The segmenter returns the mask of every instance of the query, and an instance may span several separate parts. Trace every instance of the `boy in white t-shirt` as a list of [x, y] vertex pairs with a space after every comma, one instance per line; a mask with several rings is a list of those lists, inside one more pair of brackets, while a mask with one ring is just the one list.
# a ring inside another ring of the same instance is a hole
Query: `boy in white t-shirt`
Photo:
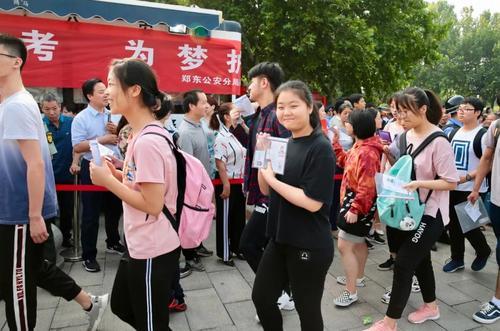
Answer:
[[[451, 259], [443, 267], [443, 272], [454, 272], [464, 268], [464, 253], [465, 249], [464, 238], [468, 240], [473, 247], [476, 253], [476, 257], [472, 263], [471, 268], [474, 271], [478, 271], [484, 268], [491, 251], [484, 235], [479, 227], [463, 234], [455, 208], [456, 205], [467, 200], [467, 197], [473, 189], [473, 183], [484, 147], [484, 135], [486, 130], [479, 125], [478, 120], [484, 106], [479, 99], [472, 97], [464, 99], [458, 109], [458, 119], [463, 123], [463, 127], [452, 130], [449, 136], [455, 155], [455, 164], [460, 176], [460, 180], [459, 184], [455, 190], [450, 192], [450, 205], [449, 209], [450, 219], [449, 227], [450, 237]], [[487, 187], [486, 182], [483, 180], [479, 192], [486, 193]]]
[[0, 291], [5, 302], [5, 312], [9, 330], [34, 330], [36, 325], [37, 303], [37, 287], [43, 288], [55, 296], [62, 297], [68, 301], [76, 300], [87, 313], [89, 320], [88, 330], [95, 331], [101, 319], [107, 304], [108, 295], [92, 296], [84, 291], [66, 274], [51, 262], [44, 260], [44, 246], [50, 240], [45, 220], [57, 216], [57, 202], [54, 178], [49, 150], [44, 127], [38, 106], [30, 93], [25, 90], [20, 72], [26, 62], [27, 50], [21, 39], [0, 33], [0, 94], [2, 98], [0, 106], [0, 176], [2, 183], [0, 190]]

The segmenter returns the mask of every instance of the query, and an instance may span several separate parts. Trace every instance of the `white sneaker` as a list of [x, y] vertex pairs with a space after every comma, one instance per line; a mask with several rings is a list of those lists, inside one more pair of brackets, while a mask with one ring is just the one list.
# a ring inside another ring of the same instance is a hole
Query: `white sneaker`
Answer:
[[334, 299], [334, 304], [338, 306], [345, 307], [349, 306], [358, 300], [357, 293], [351, 294], [348, 290], [344, 290], [340, 295], [340, 296]]
[[100, 296], [96, 296], [90, 295], [92, 304], [92, 309], [88, 312], [86, 312], [89, 322], [88, 326], [87, 331], [96, 331], [108, 304], [108, 299], [109, 295], [107, 294]]
[[[364, 287], [366, 286], [365, 281], [366, 278], [364, 277], [360, 278], [359, 277], [356, 281], [356, 287]], [[347, 279], [346, 281], [346, 276], [338, 276], [336, 279], [337, 283], [342, 285], [346, 285]]]
[[290, 311], [295, 309], [295, 305], [293, 300], [284, 290], [282, 296], [278, 299], [277, 303], [280, 310]]
[[413, 275], [412, 288], [412, 292], [415, 293], [419, 292], [421, 291], [418, 280], [415, 275], [414, 277]]
[[392, 292], [392, 288], [391, 287], [387, 287], [385, 292], [383, 296], [381, 297], [381, 301], [386, 304], [389, 304], [391, 297]]

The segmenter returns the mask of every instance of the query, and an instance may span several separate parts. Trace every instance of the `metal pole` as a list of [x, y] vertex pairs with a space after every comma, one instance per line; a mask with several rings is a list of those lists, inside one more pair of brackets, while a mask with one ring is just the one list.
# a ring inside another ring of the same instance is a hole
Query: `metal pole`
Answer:
[[[61, 256], [63, 256], [65, 261], [70, 262], [75, 262], [82, 261], [82, 255], [81, 257], [82, 252], [80, 246], [80, 200], [80, 196], [79, 192], [75, 190], [73, 193], [74, 202], [73, 200], [73, 218], [72, 222], [73, 238], [73, 247], [65, 250], [61, 252]], [[74, 175], [74, 184], [78, 186], [78, 175]]]

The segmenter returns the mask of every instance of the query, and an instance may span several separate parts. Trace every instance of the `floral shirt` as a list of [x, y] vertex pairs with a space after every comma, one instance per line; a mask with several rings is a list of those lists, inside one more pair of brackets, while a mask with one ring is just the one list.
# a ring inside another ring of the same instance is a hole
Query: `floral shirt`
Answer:
[[367, 214], [372, 206], [376, 195], [375, 174], [380, 170], [380, 162], [382, 154], [382, 146], [379, 137], [375, 136], [364, 140], [356, 142], [350, 151], [346, 152], [338, 142], [334, 144], [334, 149], [336, 156], [338, 165], [344, 169], [344, 173], [342, 181], [340, 201], [342, 201], [346, 192], [347, 187], [355, 193], [355, 198], [349, 210], [355, 214]]

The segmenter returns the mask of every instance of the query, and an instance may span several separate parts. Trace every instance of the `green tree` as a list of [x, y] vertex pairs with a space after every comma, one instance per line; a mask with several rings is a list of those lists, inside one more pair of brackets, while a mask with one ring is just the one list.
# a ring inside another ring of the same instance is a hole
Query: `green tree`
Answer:
[[[283, 65], [287, 78], [305, 80], [313, 89], [334, 97], [364, 90], [365, 94], [370, 98], [381, 98], [407, 84], [415, 66], [424, 61], [431, 62], [437, 58], [437, 46], [440, 39], [445, 35], [447, 26], [440, 23], [435, 23], [436, 14], [428, 9], [425, 0], [392, 0], [388, 1], [370, 0], [192, 0], [187, 2], [201, 7], [222, 10], [224, 19], [238, 21], [242, 25], [243, 73], [260, 61], [276, 61]], [[162, 1], [179, 4], [181, 1]]]
[[443, 1], [436, 4], [439, 17], [443, 19], [447, 19], [452, 22], [452, 28], [439, 48], [440, 57], [437, 62], [416, 67], [414, 84], [426, 86], [434, 90], [443, 97], [448, 97], [455, 94], [478, 96], [491, 104], [500, 90], [500, 80], [497, 75], [500, 70], [500, 14], [491, 14], [489, 10], [474, 18], [472, 8], [464, 8], [459, 20], [453, 12], [453, 7]]

